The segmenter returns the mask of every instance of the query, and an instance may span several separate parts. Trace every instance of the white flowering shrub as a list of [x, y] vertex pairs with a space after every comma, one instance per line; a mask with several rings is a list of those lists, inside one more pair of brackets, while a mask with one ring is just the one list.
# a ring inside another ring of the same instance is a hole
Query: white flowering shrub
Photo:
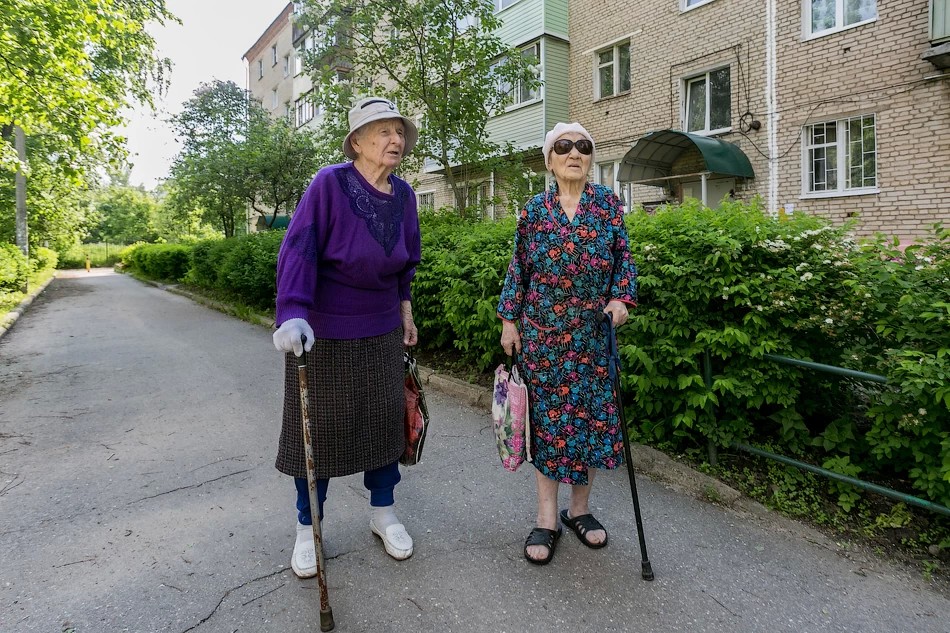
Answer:
[[[948, 502], [950, 441], [947, 437], [950, 348], [947, 338], [947, 240], [895, 254], [881, 250], [881, 244], [860, 245], [850, 236], [848, 227], [833, 227], [817, 217], [797, 213], [784, 220], [769, 217], [754, 203], [727, 202], [715, 211], [692, 202], [628, 216], [632, 253], [639, 270], [640, 306], [631, 312], [630, 324], [620, 330], [625, 367], [624, 383], [641, 437], [700, 452], [709, 437], [721, 447], [736, 441], [780, 442], [788, 454], [802, 455], [833, 470], [868, 479], [905, 481], [934, 501]], [[885, 375], [895, 386], [884, 389], [764, 359], [766, 352]], [[702, 359], [706, 352], [712, 357], [712, 389], [706, 388]], [[853, 492], [842, 492], [842, 503], [853, 498]], [[923, 419], [941, 421], [942, 430]], [[889, 283], [894, 287], [884, 292], [879, 286]]]

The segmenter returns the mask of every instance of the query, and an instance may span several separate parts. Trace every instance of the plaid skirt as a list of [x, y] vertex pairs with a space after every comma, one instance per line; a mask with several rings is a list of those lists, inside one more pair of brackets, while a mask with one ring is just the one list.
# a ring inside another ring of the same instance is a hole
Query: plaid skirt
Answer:
[[[379, 468], [397, 461], [405, 448], [404, 413], [405, 403], [404, 386], [403, 331], [400, 327], [389, 333], [376, 337], [343, 340], [317, 339], [307, 358], [309, 410], [317, 478], [337, 477]], [[292, 352], [286, 355], [282, 428], [279, 441], [276, 468], [283, 473], [296, 477], [306, 478], [306, 464], [302, 430], [297, 358]]]

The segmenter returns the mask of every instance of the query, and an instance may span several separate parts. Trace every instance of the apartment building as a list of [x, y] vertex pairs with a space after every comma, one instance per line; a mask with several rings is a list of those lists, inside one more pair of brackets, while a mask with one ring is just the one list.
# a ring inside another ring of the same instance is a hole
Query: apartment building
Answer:
[[259, 102], [274, 118], [288, 118], [293, 114], [292, 105], [294, 100], [292, 77], [296, 57], [293, 44], [291, 16], [293, 11], [293, 3], [288, 3], [257, 40], [243, 56], [247, 70], [247, 88], [253, 98]]
[[655, 0], [610, 4], [597, 0], [572, 0], [570, 24], [570, 115], [589, 128], [599, 147], [593, 179], [614, 186], [632, 204], [646, 205], [694, 196], [715, 207], [724, 196], [746, 198], [759, 195], [773, 214], [801, 210], [840, 222], [856, 217], [860, 234], [882, 231], [909, 239], [924, 233], [929, 225], [950, 219], [950, 113], [945, 107], [949, 90], [941, 41], [947, 37], [947, 0], [685, 0]]
[[[456, 176], [464, 185], [468, 206], [479, 206], [484, 217], [497, 218], [503, 216], [514, 179], [525, 179], [529, 184], [528, 188], [539, 192], [546, 184], [544, 161], [540, 151], [546, 133], [556, 122], [568, 120], [569, 114], [568, 68], [570, 53], [568, 39], [568, 0], [495, 0], [495, 8], [503, 25], [496, 34], [507, 45], [536, 60], [541, 86], [532, 89], [529, 85], [511, 87], [509, 104], [489, 120], [486, 131], [491, 141], [501, 144], [511, 143], [524, 162], [527, 170], [519, 174], [487, 173], [465, 165], [455, 166]], [[446, 183], [443, 171], [432, 163], [427, 163], [421, 172], [407, 177], [415, 184], [420, 209], [455, 205], [452, 191]]]

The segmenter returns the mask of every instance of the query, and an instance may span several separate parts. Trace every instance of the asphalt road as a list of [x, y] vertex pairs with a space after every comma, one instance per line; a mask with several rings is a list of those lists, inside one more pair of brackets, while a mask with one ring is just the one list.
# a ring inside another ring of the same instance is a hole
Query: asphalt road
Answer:
[[[295, 522], [293, 483], [274, 469], [283, 367], [267, 329], [239, 321], [119, 274], [82, 274], [54, 281], [0, 341], [0, 632], [310, 632], [318, 630], [316, 582], [298, 580], [289, 569]], [[415, 556], [401, 564], [389, 558], [368, 528], [368, 499], [359, 475], [332, 481], [324, 524], [330, 596], [338, 631], [518, 632], [522, 631], [877, 632], [950, 632], [950, 599], [942, 589], [888, 562], [855, 555], [803, 527], [706, 503], [666, 483], [639, 478], [647, 541], [656, 581], [641, 581], [639, 551], [625, 472], [603, 474], [594, 489], [593, 508], [612, 535], [608, 548], [590, 551], [566, 532], [551, 566], [537, 567], [524, 562], [521, 546], [535, 515], [531, 468], [510, 475], [498, 464], [488, 413], [430, 389], [428, 399], [433, 421], [423, 463], [403, 471], [396, 507], [415, 540]]]

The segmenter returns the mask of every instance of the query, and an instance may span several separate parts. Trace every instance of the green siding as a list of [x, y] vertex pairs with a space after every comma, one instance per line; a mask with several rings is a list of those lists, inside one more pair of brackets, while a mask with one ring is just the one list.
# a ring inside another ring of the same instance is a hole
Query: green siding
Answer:
[[544, 17], [544, 29], [546, 33], [558, 36], [567, 40], [569, 31], [568, 24], [568, 0], [548, 0], [545, 4]]
[[495, 33], [503, 42], [511, 46], [517, 46], [539, 36], [542, 31], [544, 0], [521, 0], [497, 13], [503, 25]]
[[539, 147], [543, 142], [543, 138], [546, 131], [542, 129], [543, 125], [544, 102], [540, 101], [510, 111], [490, 120], [485, 128], [491, 141], [502, 144], [510, 142], [518, 149], [526, 149], [530, 147]]
[[566, 40], [568, 36], [568, 0], [520, 0], [497, 14], [503, 25], [496, 33], [501, 40], [507, 44], [514, 46], [526, 43], [537, 38], [543, 34], [555, 35]]
[[545, 133], [557, 123], [570, 121], [569, 116], [569, 47], [566, 42], [545, 38], [543, 43], [544, 69], [544, 100], [546, 108], [544, 121]]
[[525, 149], [542, 146], [544, 136], [557, 122], [569, 120], [568, 85], [568, 67], [569, 47], [564, 41], [547, 38], [542, 38], [543, 76], [544, 84], [542, 101], [517, 108], [490, 119], [487, 125], [487, 131], [491, 140], [498, 143], [511, 142], [518, 149]]

